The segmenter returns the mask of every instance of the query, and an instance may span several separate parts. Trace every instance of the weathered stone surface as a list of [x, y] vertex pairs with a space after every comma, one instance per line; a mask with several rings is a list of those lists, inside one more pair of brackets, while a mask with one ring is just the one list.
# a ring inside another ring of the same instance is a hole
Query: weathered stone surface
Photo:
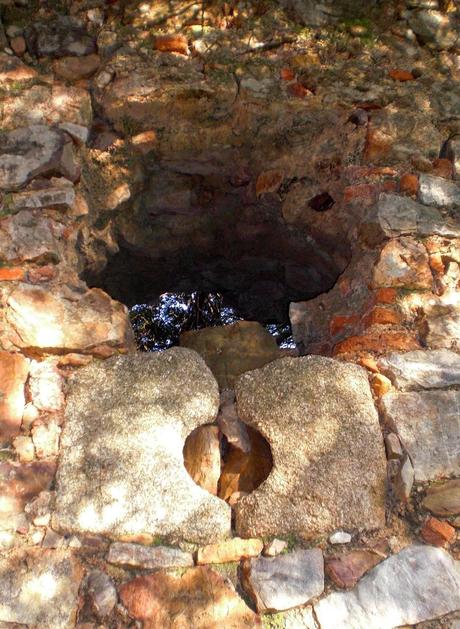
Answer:
[[282, 356], [274, 338], [263, 327], [260, 323], [247, 321], [240, 321], [234, 324], [218, 327], [211, 327], [200, 330], [187, 332], [181, 335], [180, 341], [181, 345], [197, 351], [203, 358], [212, 371], [222, 389], [233, 388], [236, 379], [243, 373], [260, 367]]
[[310, 605], [305, 607], [299, 608], [291, 610], [282, 615], [284, 622], [284, 629], [317, 629], [317, 625], [313, 613], [313, 609]]
[[10, 262], [20, 262], [28, 260], [32, 261], [46, 256], [56, 262], [60, 261], [62, 245], [59, 238], [64, 230], [63, 226], [43, 216], [38, 211], [22, 211], [0, 220], [0, 259]]
[[72, 629], [75, 625], [78, 603], [78, 590], [83, 574], [83, 570], [79, 563], [67, 552], [36, 549], [24, 551], [20, 551], [0, 560], [0, 621], [42, 627], [53, 627], [53, 629]]
[[419, 190], [419, 198], [422, 203], [429, 206], [440, 207], [446, 207], [451, 208], [460, 205], [460, 189], [455, 182], [446, 180], [444, 178], [422, 173], [419, 178], [420, 183]]
[[109, 359], [102, 364], [92, 364], [80, 369], [69, 393], [58, 478], [58, 492], [55, 525], [63, 530], [104, 533], [112, 537], [147, 534], [207, 543], [226, 536], [230, 530], [230, 509], [226, 504], [196, 485], [185, 470], [182, 451], [187, 435], [198, 426], [213, 421], [217, 413], [219, 400], [216, 382], [203, 361], [195, 352], [181, 348], [175, 348], [163, 353], [134, 355]]
[[184, 463], [187, 470], [194, 482], [213, 495], [217, 495], [218, 491], [218, 486], [221, 470], [221, 460], [219, 430], [218, 426], [203, 426], [197, 428], [187, 439], [184, 448]]
[[39, 57], [51, 57], [56, 58], [68, 56], [83, 56], [91, 54], [96, 51], [95, 39], [89, 35], [84, 28], [81, 21], [69, 16], [60, 16], [52, 20], [45, 22], [35, 22], [25, 30], [25, 34], [27, 45], [30, 52]]
[[379, 224], [385, 235], [390, 237], [406, 235], [428, 236], [434, 234], [445, 236], [455, 237], [460, 235], [460, 221], [444, 218], [436, 208], [425, 206], [408, 197], [404, 197], [393, 194], [384, 193], [379, 196], [377, 208], [377, 213]]
[[387, 559], [375, 568], [361, 580], [354, 590], [346, 593], [333, 593], [315, 605], [315, 612], [322, 629], [337, 629], [338, 627], [358, 629], [386, 629], [403, 625], [410, 625], [443, 615], [458, 609], [460, 605], [460, 572], [459, 563], [443, 550], [427, 546], [413, 545]]
[[344, 554], [327, 558], [325, 562], [325, 572], [338, 587], [345, 588], [350, 588], [354, 587], [361, 577], [368, 571], [382, 561], [383, 557], [379, 554], [368, 550], [355, 550]]
[[374, 270], [373, 281], [374, 288], [387, 287], [400, 287], [416, 289], [430, 289], [433, 282], [432, 274], [429, 265], [429, 260], [427, 252], [424, 246], [413, 239], [406, 237], [402, 238], [390, 240], [381, 251], [380, 258]]
[[249, 453], [251, 449], [251, 443], [247, 428], [243, 422], [239, 419], [236, 408], [235, 394], [233, 390], [223, 390], [221, 394], [220, 408], [216, 421], [221, 431], [228, 441], [230, 445], [240, 450], [245, 453]]
[[42, 175], [59, 173], [73, 181], [78, 178], [78, 172], [74, 160], [71, 143], [71, 139], [58, 129], [44, 125], [32, 125], [3, 134], [0, 138], [0, 190], [16, 190], [38, 175]]
[[455, 26], [454, 21], [449, 18], [451, 17], [437, 10], [422, 9], [411, 13], [408, 21], [411, 28], [421, 41], [436, 50], [446, 50], [452, 48], [458, 40], [459, 34]]
[[58, 77], [68, 81], [76, 81], [89, 78], [96, 73], [100, 64], [100, 58], [96, 53], [81, 57], [63, 57], [57, 60], [53, 64], [53, 70]]
[[32, 402], [36, 408], [45, 411], [60, 411], [64, 405], [63, 379], [55, 365], [49, 362], [45, 361], [40, 362], [36, 361], [32, 361], [30, 367], [29, 389]]
[[98, 618], [103, 619], [109, 615], [117, 603], [118, 598], [116, 589], [112, 580], [106, 573], [100, 570], [92, 570], [87, 577], [86, 584], [87, 594], [89, 598], [92, 609]]
[[460, 179], [460, 138], [458, 134], [446, 141], [445, 150], [445, 155], [447, 159], [449, 159], [452, 164], [453, 168], [453, 173], [456, 180]]
[[458, 411], [460, 402], [460, 391], [423, 391], [421, 392], [393, 393], [386, 394], [382, 399], [383, 408], [386, 419], [397, 430], [403, 445], [407, 451], [413, 464], [416, 481], [425, 481], [434, 480], [440, 477], [460, 474], [460, 416]]
[[28, 209], [33, 210], [47, 207], [61, 209], [71, 208], [75, 201], [75, 191], [72, 185], [53, 187], [13, 194], [11, 198], [11, 204], [16, 211]]
[[151, 547], [138, 544], [117, 542], [113, 542], [110, 546], [106, 561], [110, 563], [145, 569], [155, 570], [182, 567], [192, 567], [194, 563], [191, 553], [183, 552], [178, 548], [162, 546]]
[[422, 350], [405, 353], [392, 353], [379, 360], [379, 367], [383, 373], [389, 376], [395, 386], [402, 391], [445, 388], [451, 386], [460, 385], [460, 355], [447, 349], [440, 349], [436, 350]]
[[274, 557], [280, 554], [287, 548], [288, 544], [286, 541], [275, 538], [270, 542], [265, 545], [263, 551], [263, 555], [267, 557]]
[[114, 301], [100, 289], [92, 289], [82, 293], [58, 292], [25, 284], [20, 284], [8, 295], [6, 319], [8, 340], [15, 346], [20, 348], [57, 349], [72, 351], [90, 351], [103, 343], [111, 347], [134, 347], [133, 334], [129, 321], [126, 306]]
[[197, 567], [187, 571], [183, 576], [179, 577], [163, 573], [139, 577], [122, 585], [119, 591], [121, 600], [131, 616], [142, 621], [144, 629], [185, 629], [189, 627], [196, 629], [206, 629], [221, 627], [228, 629], [249, 629], [261, 626], [260, 619], [250, 610], [228, 582], [220, 575], [208, 567]]
[[397, 498], [403, 502], [407, 502], [410, 496], [414, 482], [415, 475], [413, 466], [409, 457], [407, 456], [400, 462], [396, 474], [393, 480], [393, 489]]
[[24, 388], [29, 369], [29, 361], [23, 356], [19, 354], [13, 354], [5, 352], [0, 352], [0, 442], [13, 436], [18, 434], [20, 430], [25, 403], [25, 393]]
[[256, 557], [262, 552], [263, 546], [263, 542], [258, 539], [242, 539], [237, 537], [230, 540], [214, 544], [199, 548], [197, 552], [197, 564], [224, 563], [238, 561], [243, 558]]
[[9, 81], [25, 81], [33, 79], [37, 76], [37, 71], [23, 63], [21, 60], [16, 57], [0, 52], [0, 82]]
[[319, 548], [310, 550], [300, 550], [284, 555], [273, 558], [262, 557], [246, 561], [243, 567], [243, 584], [253, 600], [259, 612], [282, 611], [305, 604], [311, 599], [322, 594], [324, 587], [324, 565], [322, 552]]
[[428, 488], [426, 496], [422, 503], [424, 508], [437, 515], [446, 517], [448, 516], [460, 514], [460, 480], [448, 480], [448, 481], [434, 485]]
[[350, 543], [352, 539], [352, 535], [351, 534], [344, 531], [336, 531], [336, 532], [329, 536], [329, 542], [332, 544], [346, 544]]
[[317, 356], [286, 358], [244, 375], [237, 381], [236, 390], [239, 414], [244, 421], [261, 432], [271, 446], [274, 464], [272, 472], [266, 481], [250, 495], [242, 498], [235, 507], [237, 532], [244, 536], [257, 536], [284, 534], [290, 532], [309, 537], [319, 533], [329, 533], [340, 528], [351, 529], [355, 527], [376, 528], [383, 524], [384, 516], [386, 464], [382, 437], [365, 370], [360, 367]]

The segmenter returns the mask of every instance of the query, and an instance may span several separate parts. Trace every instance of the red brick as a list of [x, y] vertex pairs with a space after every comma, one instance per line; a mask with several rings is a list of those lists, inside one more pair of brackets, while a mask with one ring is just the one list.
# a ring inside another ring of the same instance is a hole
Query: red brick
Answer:
[[334, 348], [333, 354], [336, 355], [346, 353], [355, 353], [363, 351], [370, 351], [380, 353], [393, 350], [398, 351], [409, 351], [421, 348], [415, 337], [408, 332], [396, 330], [390, 330], [388, 331], [378, 332], [362, 335], [352, 336], [338, 343]]
[[397, 290], [394, 288], [380, 288], [375, 291], [375, 299], [377, 303], [383, 303], [390, 304], [395, 302], [397, 297]]
[[16, 267], [5, 267], [0, 269], [0, 281], [21, 281], [25, 278], [25, 273], [23, 269]]
[[344, 330], [344, 328], [349, 327], [355, 325], [359, 323], [360, 319], [359, 315], [334, 315], [331, 320], [329, 326], [330, 335], [334, 336], [338, 334]]
[[455, 530], [451, 525], [446, 522], [430, 516], [426, 521], [421, 531], [421, 536], [424, 541], [435, 546], [444, 546], [452, 543], [455, 537]]
[[287, 81], [291, 81], [295, 79], [295, 75], [291, 68], [282, 68], [280, 72], [280, 78], [283, 80]]
[[415, 80], [415, 78], [412, 73], [404, 70], [398, 69], [394, 69], [389, 71], [389, 76], [393, 79], [400, 82], [403, 82]]
[[157, 36], [154, 43], [154, 48], [162, 52], [173, 52], [182, 54], [186, 56], [189, 52], [187, 39], [184, 35], [176, 34], [169, 34], [165, 35]]
[[364, 323], [365, 327], [369, 327], [375, 324], [390, 325], [398, 325], [401, 321], [401, 317], [395, 310], [378, 306], [376, 306], [364, 319]]
[[28, 272], [28, 279], [32, 284], [36, 284], [48, 282], [56, 276], [56, 268], [52, 265], [45, 265], [47, 266], [31, 268]]
[[419, 180], [417, 176], [418, 175], [406, 173], [401, 177], [400, 182], [400, 191], [407, 194], [414, 196], [418, 193], [419, 187]]

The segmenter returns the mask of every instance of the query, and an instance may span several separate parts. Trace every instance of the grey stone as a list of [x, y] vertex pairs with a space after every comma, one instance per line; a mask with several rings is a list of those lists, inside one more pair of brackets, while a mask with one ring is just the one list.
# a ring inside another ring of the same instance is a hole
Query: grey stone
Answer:
[[406, 456], [404, 460], [399, 465], [397, 472], [393, 481], [393, 487], [396, 497], [403, 502], [407, 502], [410, 496], [415, 478], [414, 469], [409, 457]]
[[239, 419], [236, 408], [235, 396], [233, 390], [225, 390], [221, 392], [221, 399], [219, 413], [217, 419], [219, 428], [230, 444], [239, 449], [245, 453], [249, 453], [251, 449], [251, 445], [247, 429], [244, 423]]
[[69, 552], [37, 549], [29, 549], [25, 551], [17, 551], [0, 560], [0, 621], [28, 625], [41, 629], [49, 628], [58, 629], [74, 629], [78, 607], [78, 589], [84, 572], [78, 562]]
[[15, 210], [36, 209], [47, 208], [66, 209], [72, 207], [75, 201], [75, 191], [72, 185], [69, 186], [55, 187], [41, 189], [12, 194], [11, 198], [11, 202]]
[[455, 611], [460, 607], [460, 562], [456, 561], [443, 549], [427, 546], [412, 545], [382, 562], [364, 577], [353, 590], [343, 593], [332, 593], [313, 607], [322, 629], [388, 629], [405, 625], [411, 625]]
[[25, 36], [29, 52], [39, 57], [51, 57], [56, 58], [66, 56], [83, 56], [96, 52], [96, 46], [95, 39], [87, 33], [80, 21], [75, 18], [68, 16], [60, 16], [52, 20], [45, 22], [35, 22], [25, 30]]
[[426, 335], [425, 340], [427, 345], [434, 348], [459, 349], [459, 345], [460, 333], [460, 309], [456, 302], [450, 304], [447, 302], [436, 304], [427, 315], [426, 322]]
[[253, 599], [259, 612], [282, 611], [305, 604], [313, 598], [320, 595], [324, 590], [324, 565], [322, 552], [319, 548], [310, 550], [298, 550], [288, 554], [272, 558], [262, 557], [245, 561], [243, 569], [243, 585]]
[[174, 348], [163, 353], [129, 355], [109, 359], [101, 364], [92, 363], [78, 372], [71, 386], [66, 413], [66, 422], [61, 441], [62, 450], [57, 479], [57, 497], [54, 523], [61, 530], [106, 534], [112, 538], [145, 534], [206, 543], [216, 541], [230, 533], [230, 509], [227, 504], [197, 486], [188, 475], [183, 463], [183, 449], [186, 438], [196, 427], [213, 421], [217, 413], [219, 400], [217, 384], [204, 362], [195, 352], [182, 348]]
[[59, 126], [62, 130], [69, 134], [74, 141], [78, 145], [83, 145], [87, 143], [89, 135], [89, 129], [83, 125], [77, 124], [70, 122], [62, 122]]
[[238, 412], [243, 421], [260, 432], [270, 444], [273, 456], [273, 469], [265, 482], [252, 493], [240, 499], [235, 507], [237, 532], [244, 537], [255, 537], [293, 533], [306, 537], [330, 533], [338, 529], [377, 528], [384, 524], [386, 461], [382, 436], [366, 373], [361, 367], [318, 356], [309, 356], [298, 358], [285, 358], [242, 376], [236, 383]]
[[387, 459], [402, 459], [403, 455], [403, 451], [398, 436], [394, 433], [390, 433], [385, 436], [385, 442], [387, 457]]
[[100, 570], [92, 570], [87, 577], [86, 584], [87, 594], [89, 598], [92, 609], [98, 618], [103, 619], [111, 613], [118, 600], [116, 588], [111, 578], [104, 572]]
[[403, 391], [408, 391], [424, 389], [437, 389], [460, 385], [460, 355], [447, 349], [439, 349], [435, 350], [418, 350], [405, 353], [391, 353], [379, 361], [379, 367], [383, 374], [390, 378], [395, 387]]
[[445, 145], [445, 157], [451, 161], [453, 166], [454, 174], [455, 179], [460, 179], [460, 136], [458, 135], [448, 139]]
[[415, 235], [422, 236], [437, 235], [449, 237], [460, 236], [460, 221], [443, 217], [437, 209], [420, 204], [408, 197], [404, 197], [393, 194], [382, 193], [379, 197], [377, 207], [377, 215], [380, 226], [385, 235], [391, 237], [403, 235]]
[[456, 183], [437, 176], [421, 173], [419, 177], [419, 191], [418, 196], [420, 201], [425, 205], [437, 207], [445, 207], [450, 208], [460, 206], [460, 189]]
[[43, 125], [31, 125], [0, 135], [0, 190], [12, 191], [18, 189], [39, 175], [55, 174], [57, 172], [73, 181], [78, 177], [78, 169], [74, 161], [71, 139], [63, 132], [56, 128]]
[[110, 563], [152, 570], [193, 566], [194, 562], [191, 553], [184, 552], [177, 548], [162, 546], [156, 546], [152, 547], [131, 543], [114, 542], [110, 545], [107, 560]]
[[4, 218], [0, 223], [0, 259], [8, 262], [21, 261], [32, 261], [43, 257], [58, 262], [61, 258], [61, 243], [59, 239], [60, 232], [65, 228], [35, 211], [22, 211], [14, 215]]
[[352, 538], [352, 537], [349, 533], [342, 531], [338, 531], [334, 533], [329, 537], [329, 542], [332, 544], [347, 544], [351, 542]]
[[423, 502], [423, 507], [436, 515], [447, 517], [448, 516], [460, 514], [460, 480], [454, 480], [449, 480], [440, 484], [436, 484], [428, 488], [426, 496]]
[[408, 21], [410, 26], [421, 42], [437, 50], [446, 50], [452, 48], [456, 43], [458, 39], [458, 32], [454, 27], [454, 23], [449, 16], [439, 11], [426, 9], [411, 12], [409, 16]]
[[460, 391], [422, 391], [423, 392], [387, 393], [382, 399], [383, 411], [387, 422], [398, 432], [402, 443], [409, 455], [413, 465], [416, 481], [427, 481], [452, 474], [456, 475], [460, 474]]

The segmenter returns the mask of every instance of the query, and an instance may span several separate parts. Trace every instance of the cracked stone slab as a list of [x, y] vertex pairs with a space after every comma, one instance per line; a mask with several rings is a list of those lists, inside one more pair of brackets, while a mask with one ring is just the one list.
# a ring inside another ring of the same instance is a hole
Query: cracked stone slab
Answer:
[[68, 551], [29, 549], [14, 552], [6, 558], [0, 559], [0, 622], [32, 626], [36, 629], [72, 629], [75, 625], [79, 601], [78, 592], [84, 569]]
[[184, 467], [183, 449], [186, 438], [198, 426], [212, 422], [217, 415], [219, 400], [217, 383], [199, 355], [185, 348], [175, 348], [159, 354], [136, 354], [117, 357], [82, 368], [72, 382], [68, 398], [66, 422], [61, 441], [62, 451], [57, 478], [57, 501], [53, 525], [62, 531], [100, 533], [114, 539], [147, 534], [173, 540], [186, 540], [207, 544], [230, 534], [230, 506], [195, 484]]
[[331, 594], [314, 606], [315, 613], [322, 629], [387, 629], [414, 624], [444, 615], [460, 608], [460, 562], [455, 560], [444, 550], [429, 546], [413, 545], [392, 556], [380, 564], [364, 577], [354, 589], [348, 592]]
[[379, 361], [379, 366], [383, 374], [389, 377], [397, 388], [403, 391], [425, 389], [437, 389], [460, 385], [460, 355], [447, 349], [438, 349], [436, 350], [420, 350], [404, 353], [391, 353]]
[[383, 411], [388, 422], [397, 432], [412, 461], [416, 482], [428, 481], [447, 476], [460, 474], [460, 391], [450, 390], [448, 391], [429, 391], [394, 393], [388, 393], [382, 399]]
[[272, 450], [273, 468], [267, 480], [251, 494], [241, 498], [235, 507], [237, 533], [244, 537], [276, 536], [291, 533], [307, 538], [330, 533], [338, 529], [378, 528], [384, 525], [386, 462], [382, 436], [366, 373], [361, 367], [318, 356], [309, 356], [298, 358], [285, 358], [243, 375], [235, 384], [239, 417], [266, 437]]

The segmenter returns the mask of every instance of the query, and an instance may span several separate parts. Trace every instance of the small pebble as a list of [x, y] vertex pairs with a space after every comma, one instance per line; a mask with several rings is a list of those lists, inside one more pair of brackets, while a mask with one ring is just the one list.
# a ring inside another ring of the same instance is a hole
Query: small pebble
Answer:
[[329, 537], [329, 542], [332, 544], [346, 544], [351, 542], [352, 538], [352, 537], [349, 533], [342, 531], [338, 531], [334, 533]]

